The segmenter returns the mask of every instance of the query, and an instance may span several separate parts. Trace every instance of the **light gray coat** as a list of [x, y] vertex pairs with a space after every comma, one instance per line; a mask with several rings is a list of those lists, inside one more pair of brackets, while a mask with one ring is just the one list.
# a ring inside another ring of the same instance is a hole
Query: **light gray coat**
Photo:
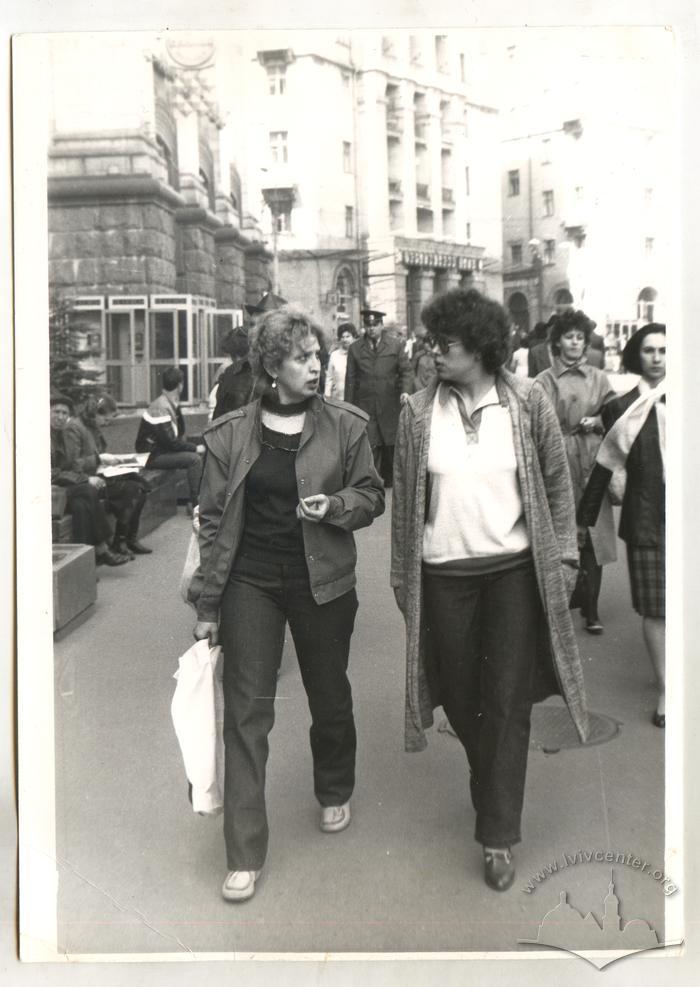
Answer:
[[[532, 382], [501, 369], [495, 378], [499, 400], [510, 411], [521, 495], [545, 619], [540, 666], [555, 688], [540, 688], [537, 699], [558, 689], [562, 693], [580, 738], [586, 740], [588, 725], [582, 667], [568, 603], [576, 580], [578, 557], [574, 502], [563, 439], [553, 407], [541, 389], [532, 389]], [[406, 674], [405, 749], [409, 751], [423, 750], [427, 745], [424, 729], [433, 724], [433, 707], [438, 704], [430, 690], [425, 643], [421, 573], [431, 415], [437, 381], [409, 398], [402, 409], [396, 442], [393, 493], [391, 582], [406, 623]]]

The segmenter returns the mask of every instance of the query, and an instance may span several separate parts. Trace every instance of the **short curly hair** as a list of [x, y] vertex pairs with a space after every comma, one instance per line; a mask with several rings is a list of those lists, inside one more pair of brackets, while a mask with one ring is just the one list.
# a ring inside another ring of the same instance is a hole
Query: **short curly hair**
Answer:
[[276, 370], [292, 352], [296, 343], [312, 335], [317, 339], [323, 354], [327, 349], [326, 336], [322, 327], [298, 306], [286, 305], [278, 309], [267, 312], [264, 316], [256, 320], [249, 332], [249, 359], [254, 373], [260, 377], [270, 377], [268, 370]]
[[655, 333], [666, 334], [666, 325], [661, 323], [649, 323], [635, 331], [626, 344], [622, 353], [621, 360], [624, 369], [633, 374], [641, 375], [642, 371], [640, 356], [642, 345], [646, 337]]
[[558, 355], [560, 351], [560, 339], [567, 332], [574, 330], [583, 332], [585, 339], [585, 347], [588, 347], [596, 323], [580, 310], [568, 309], [560, 313], [553, 315], [548, 322], [548, 338], [553, 354]]
[[421, 312], [421, 319], [430, 334], [436, 337], [458, 339], [467, 351], [480, 356], [484, 370], [488, 373], [493, 373], [507, 361], [511, 350], [511, 333], [509, 320], [504, 308], [497, 302], [486, 297], [474, 289], [453, 289], [432, 298]]

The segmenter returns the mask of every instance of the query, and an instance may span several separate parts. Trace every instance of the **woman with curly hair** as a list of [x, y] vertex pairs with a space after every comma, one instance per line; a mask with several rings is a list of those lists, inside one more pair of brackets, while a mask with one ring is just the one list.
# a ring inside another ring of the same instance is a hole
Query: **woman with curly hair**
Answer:
[[321, 806], [320, 829], [327, 833], [338, 833], [350, 823], [350, 798], [354, 787], [356, 738], [350, 683], [347, 676], [350, 642], [357, 609], [354, 530], [367, 526], [384, 511], [384, 495], [366, 433], [368, 415], [347, 403], [319, 395], [321, 330], [307, 315], [289, 305], [263, 315], [250, 332], [250, 359], [263, 396], [217, 420], [203, 435], [207, 450], [199, 504], [201, 563], [193, 578], [188, 597], [198, 610], [194, 638], [223, 644], [225, 773], [224, 826], [228, 871], [221, 893], [227, 901], [244, 901], [252, 896], [267, 853], [268, 826], [265, 802], [265, 774], [277, 678], [288, 622], [311, 712], [310, 736], [316, 797]]
[[467, 754], [471, 796], [476, 815], [475, 839], [483, 845], [485, 882], [494, 890], [505, 891], [513, 884], [515, 872], [511, 848], [520, 838], [532, 703], [560, 690], [582, 740], [588, 732], [582, 670], [568, 605], [578, 566], [574, 503], [563, 440], [551, 403], [531, 380], [513, 375], [503, 367], [509, 356], [509, 326], [504, 308], [475, 291], [457, 289], [435, 297], [422, 312], [438, 380], [408, 399], [401, 414], [395, 460], [391, 583], [405, 620], [407, 641], [406, 750], [422, 750], [426, 745], [424, 729], [433, 722], [433, 708], [440, 704]]
[[[549, 342], [552, 354], [552, 365], [535, 377], [535, 386], [543, 389], [553, 404], [563, 434], [576, 505], [580, 502], [602, 440], [603, 428], [601, 413], [603, 406], [616, 396], [605, 372], [587, 363], [587, 354], [595, 323], [581, 311], [568, 310], [550, 319]], [[610, 499], [605, 495], [596, 525], [588, 531], [581, 549], [581, 566], [585, 573], [585, 598], [581, 609], [587, 632], [600, 635], [604, 630], [598, 614], [598, 601], [601, 585], [603, 565], [616, 560], [616, 538]]]

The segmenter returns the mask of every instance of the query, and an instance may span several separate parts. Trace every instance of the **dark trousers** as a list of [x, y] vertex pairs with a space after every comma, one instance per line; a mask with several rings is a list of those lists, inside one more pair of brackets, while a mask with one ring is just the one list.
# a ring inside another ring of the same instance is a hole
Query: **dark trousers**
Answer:
[[504, 847], [519, 842], [530, 729], [532, 681], [535, 667], [538, 622], [541, 618], [541, 605], [532, 562], [500, 572], [476, 576], [424, 575], [424, 595], [430, 646], [435, 662], [443, 708], [454, 731], [465, 748], [472, 777], [472, 794], [476, 810], [475, 840], [487, 846]]
[[598, 602], [602, 579], [602, 566], [597, 564], [595, 553], [589, 532], [587, 532], [585, 542], [580, 554], [580, 561], [581, 567], [585, 572], [585, 601], [581, 609], [582, 614], [588, 622], [598, 621]]
[[372, 446], [372, 451], [375, 468], [383, 480], [385, 487], [390, 488], [393, 482], [393, 477], [394, 445], [378, 445]]
[[147, 497], [147, 488], [143, 483], [126, 477], [107, 477], [106, 504], [108, 511], [114, 515], [116, 522], [114, 541], [118, 544], [125, 540], [130, 541], [136, 540], [141, 513]]
[[196, 452], [152, 452], [147, 462], [148, 468], [161, 469], [185, 469], [187, 474], [190, 501], [196, 505], [198, 501], [200, 484], [202, 472], [202, 457]]
[[76, 543], [96, 546], [111, 539], [111, 527], [97, 489], [87, 482], [67, 487], [67, 506], [72, 516], [73, 536]]
[[265, 773], [269, 748], [268, 737], [274, 722], [274, 700], [284, 641], [285, 623], [289, 624], [311, 713], [310, 737], [316, 798], [322, 806], [341, 805], [350, 799], [354, 786], [356, 739], [350, 684], [346, 674], [357, 603], [355, 589], [323, 605], [316, 604], [311, 593], [306, 565], [281, 565], [238, 558], [221, 603], [221, 641], [224, 652], [224, 731], [225, 753], [224, 830], [229, 870], [259, 870], [265, 861], [269, 834], [265, 800]]

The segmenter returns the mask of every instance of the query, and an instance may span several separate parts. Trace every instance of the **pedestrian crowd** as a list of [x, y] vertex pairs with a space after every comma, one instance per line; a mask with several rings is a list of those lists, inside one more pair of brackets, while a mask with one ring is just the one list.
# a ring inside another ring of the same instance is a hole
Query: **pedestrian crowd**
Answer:
[[[664, 727], [665, 531], [665, 326], [654, 322], [636, 331], [621, 354], [624, 368], [640, 380], [630, 392], [617, 397], [604, 370], [600, 338], [585, 313], [568, 309], [537, 325], [528, 341], [513, 334], [504, 307], [473, 289], [454, 289], [431, 299], [409, 336], [387, 330], [379, 309], [362, 309], [362, 327], [341, 321], [330, 353], [325, 332], [310, 315], [271, 292], [249, 309], [250, 325], [233, 330], [223, 342], [225, 359], [210, 398], [210, 423], [199, 440], [187, 440], [180, 404], [183, 375], [176, 367], [163, 372], [162, 392], [143, 414], [135, 444], [150, 469], [186, 470], [191, 508], [198, 511], [199, 563], [189, 584], [188, 599], [196, 611], [195, 639], [223, 646], [225, 899], [240, 902], [251, 898], [265, 863], [269, 834], [265, 797], [265, 774], [286, 625], [291, 632], [310, 709], [313, 782], [322, 832], [339, 833], [350, 824], [357, 741], [348, 666], [357, 609], [354, 531], [371, 524], [385, 509], [385, 488], [393, 486], [390, 582], [406, 625], [405, 749], [424, 750], [436, 707], [441, 706], [467, 757], [464, 779], [474, 810], [474, 838], [482, 847], [484, 881], [497, 892], [511, 888], [516, 871], [512, 849], [520, 840], [532, 703], [561, 694], [582, 744], [589, 736], [586, 691], [572, 612], [580, 610], [587, 633], [604, 633], [599, 607], [603, 566], [617, 558], [612, 505], [621, 504], [619, 536], [626, 544], [631, 594], [659, 689], [653, 724]], [[101, 429], [118, 410], [107, 394], [74, 414], [69, 399], [55, 394], [51, 401], [52, 482], [66, 487], [76, 538], [95, 546], [98, 562], [116, 566], [149, 549], [138, 540], [138, 520], [147, 492], [136, 471], [105, 479], [99, 472], [110, 461]]]

